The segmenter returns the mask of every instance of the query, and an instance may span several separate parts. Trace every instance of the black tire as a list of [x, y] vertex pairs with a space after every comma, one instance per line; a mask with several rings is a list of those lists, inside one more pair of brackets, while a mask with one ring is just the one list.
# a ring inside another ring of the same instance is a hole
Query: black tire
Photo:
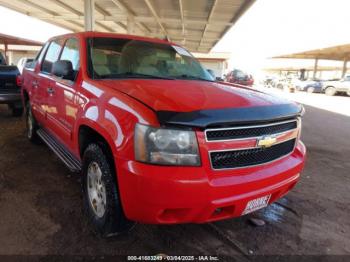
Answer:
[[309, 93], [314, 93], [315, 89], [314, 87], [308, 87], [306, 91]]
[[38, 124], [33, 115], [32, 112], [31, 106], [29, 100], [26, 104], [26, 135], [29, 141], [33, 143], [37, 144], [41, 141], [40, 140], [36, 132], [38, 128]]
[[329, 96], [334, 96], [336, 93], [336, 89], [333, 87], [327, 87], [325, 91], [325, 94]]
[[[97, 144], [93, 143], [88, 146], [83, 155], [83, 174], [82, 184], [84, 203], [84, 208], [90, 223], [93, 227], [95, 232], [102, 237], [108, 237], [129, 231], [134, 225], [136, 224], [125, 217], [121, 203], [113, 161], [108, 155], [106, 148], [103, 144]], [[101, 200], [103, 193], [104, 199], [102, 200], [104, 212], [98, 213], [96, 208], [93, 203], [96, 205], [97, 201], [93, 201], [91, 194], [89, 190], [95, 190], [91, 185], [89, 171], [92, 166], [99, 169], [101, 175], [97, 186], [100, 185], [105, 188], [93, 196]]]
[[17, 117], [22, 117], [23, 113], [23, 108], [12, 108], [12, 116]]

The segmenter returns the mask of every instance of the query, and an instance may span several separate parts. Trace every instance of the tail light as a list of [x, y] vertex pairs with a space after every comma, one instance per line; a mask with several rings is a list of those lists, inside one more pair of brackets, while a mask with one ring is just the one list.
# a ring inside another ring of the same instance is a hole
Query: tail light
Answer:
[[16, 85], [20, 87], [22, 86], [22, 77], [23, 76], [19, 75], [17, 76], [16, 77]]

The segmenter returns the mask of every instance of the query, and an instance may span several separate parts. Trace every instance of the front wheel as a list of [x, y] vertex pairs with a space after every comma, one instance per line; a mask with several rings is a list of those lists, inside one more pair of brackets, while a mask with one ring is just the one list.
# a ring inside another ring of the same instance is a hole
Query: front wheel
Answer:
[[314, 93], [315, 89], [314, 87], [308, 87], [307, 90], [308, 93]]
[[276, 88], [277, 87], [279, 89], [284, 89], [284, 88], [283, 84], [277, 84]]
[[106, 153], [106, 150], [103, 150], [103, 145], [93, 143], [88, 146], [84, 153], [83, 160], [83, 181], [82, 185], [83, 189], [84, 205], [89, 220], [98, 235], [103, 237], [107, 237], [119, 234], [130, 230], [135, 223], [127, 219], [124, 214], [120, 199], [113, 162]]
[[327, 87], [326, 91], [325, 89], [325, 94], [329, 96], [334, 96], [336, 93], [336, 89], [333, 87]]

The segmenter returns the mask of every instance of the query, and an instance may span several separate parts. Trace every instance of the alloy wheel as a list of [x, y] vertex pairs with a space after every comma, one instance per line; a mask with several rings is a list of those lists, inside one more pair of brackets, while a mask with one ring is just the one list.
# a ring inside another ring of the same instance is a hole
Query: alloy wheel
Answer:
[[104, 183], [102, 180], [102, 173], [101, 169], [98, 164], [99, 163], [93, 162], [91, 162], [88, 168], [87, 179], [87, 190], [90, 203], [90, 205], [94, 213], [97, 217], [102, 218], [104, 215], [106, 211], [106, 188]]

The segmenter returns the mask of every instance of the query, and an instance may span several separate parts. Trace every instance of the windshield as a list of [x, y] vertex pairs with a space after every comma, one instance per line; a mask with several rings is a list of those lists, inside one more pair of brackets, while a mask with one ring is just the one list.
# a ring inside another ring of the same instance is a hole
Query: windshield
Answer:
[[88, 65], [90, 77], [94, 79], [102, 79], [137, 78], [150, 79], [154, 78], [159, 79], [177, 79], [196, 80], [213, 81], [213, 78], [188, 51], [181, 47], [164, 44], [154, 43], [128, 39], [108, 38], [92, 38], [88, 40], [89, 42], [89, 65]]

